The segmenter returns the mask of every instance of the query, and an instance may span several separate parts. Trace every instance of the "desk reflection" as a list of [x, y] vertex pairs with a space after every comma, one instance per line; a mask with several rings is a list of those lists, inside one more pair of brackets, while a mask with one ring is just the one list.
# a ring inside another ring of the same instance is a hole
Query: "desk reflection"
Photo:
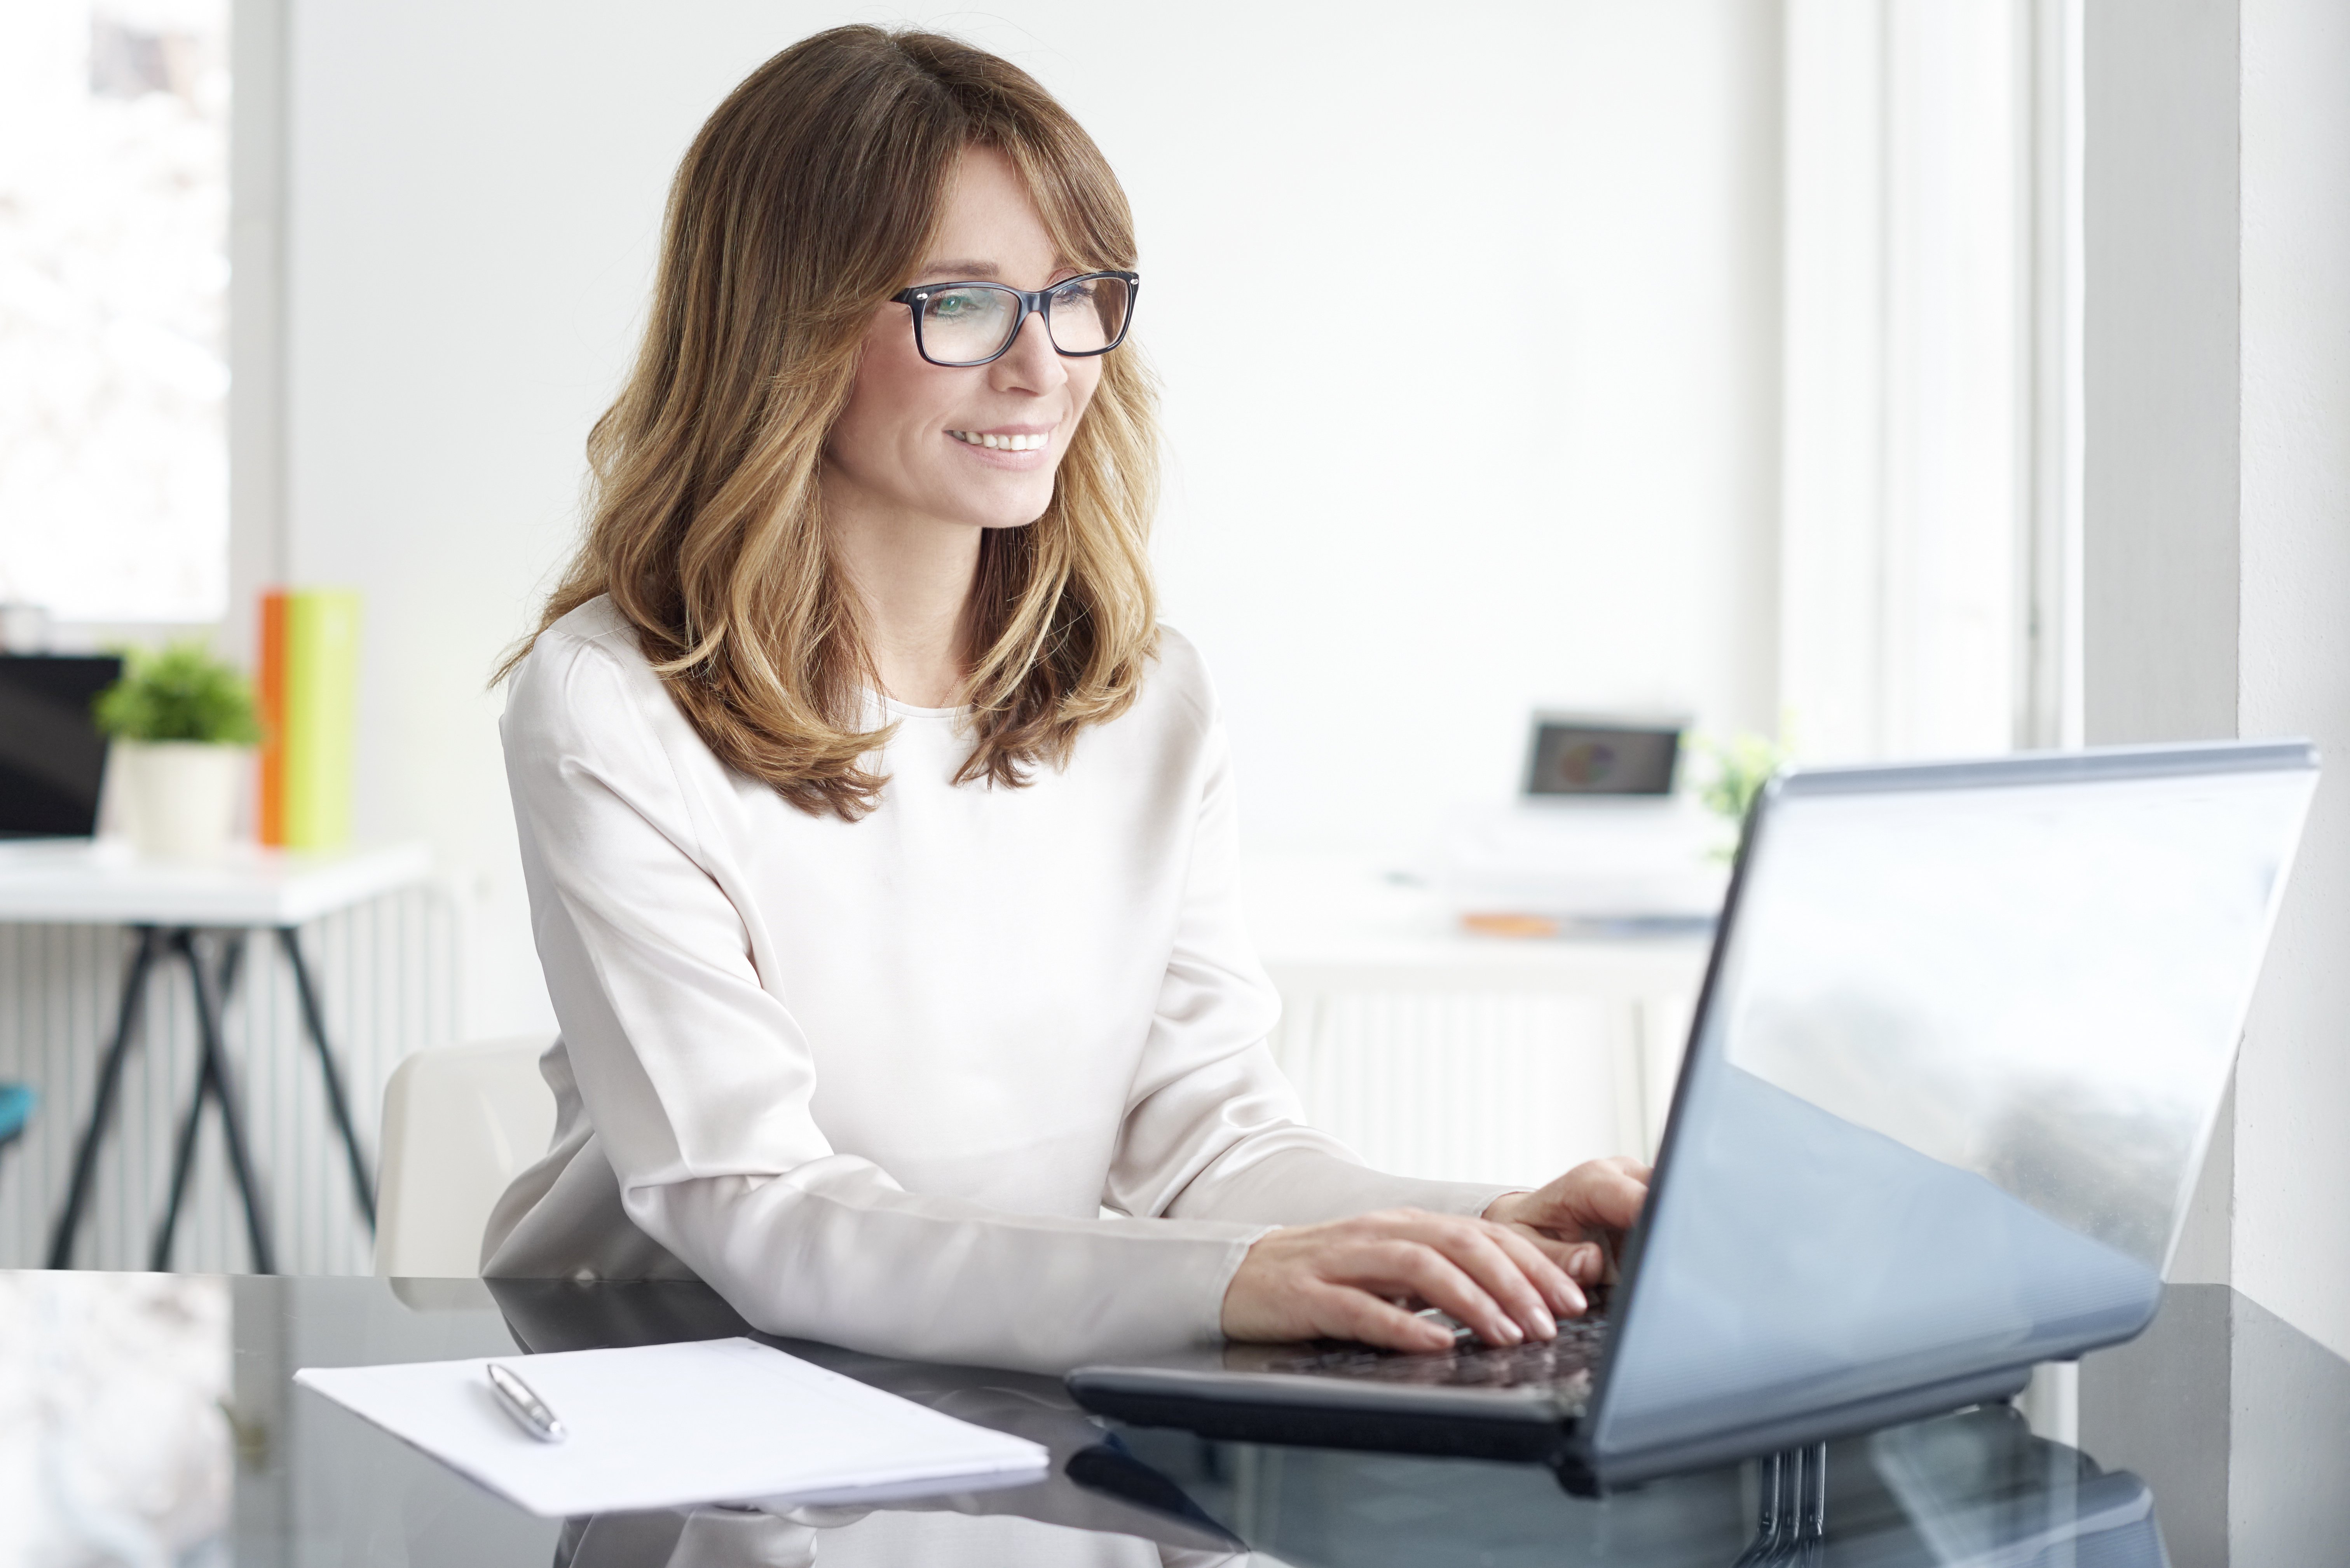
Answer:
[[1273, 1560], [1242, 1550], [1201, 1550], [1065, 1527], [1013, 1515], [976, 1516], [892, 1510], [832, 1521], [716, 1509], [652, 1514], [608, 1515], [567, 1521], [555, 1556], [556, 1568], [907, 1568], [917, 1563], [950, 1568], [1197, 1568], [1242, 1563], [1270, 1564]]
[[[897, 1362], [800, 1343], [784, 1348], [935, 1407], [1045, 1443], [1055, 1461], [1046, 1480], [861, 1511], [747, 1515], [712, 1509], [552, 1521], [535, 1519], [289, 1380], [296, 1366], [395, 1363], [738, 1334], [745, 1325], [699, 1283], [484, 1285], [479, 1282], [0, 1272], [0, 1563], [167, 1562], [263, 1568], [365, 1563], [370, 1568], [546, 1568], [546, 1564], [900, 1563], [972, 1568], [992, 1564], [1285, 1564], [1292, 1568], [1423, 1568], [1433, 1563], [1730, 1568], [1754, 1542], [1765, 1468], [1751, 1464], [1668, 1477], [1602, 1500], [1570, 1495], [1540, 1466], [1204, 1441], [1186, 1432], [1097, 1424], [1075, 1409], [1052, 1379]], [[1989, 1405], [1829, 1446], [1823, 1531], [1807, 1552], [1745, 1560], [1877, 1566], [2085, 1563], [2155, 1568], [2168, 1533], [2179, 1563], [2218, 1559], [2245, 1532], [2234, 1562], [2334, 1563], [2350, 1532], [2350, 1490], [2300, 1480], [2337, 1473], [2350, 1452], [2350, 1364], [2222, 1287], [2178, 1287], [2143, 1342], [2091, 1360], [2082, 1381], [2099, 1389], [2094, 1449], [2138, 1460], [2155, 1484], [2034, 1436], [2014, 1408]], [[2261, 1508], [2229, 1523], [2230, 1487], [2257, 1487]]]
[[[1755, 1539], [1763, 1475], [1756, 1465], [1670, 1478], [1601, 1501], [1572, 1499], [1538, 1467], [1210, 1443], [1180, 1432], [1107, 1428], [1076, 1407], [1055, 1381], [1013, 1373], [893, 1361], [804, 1342], [769, 1339], [791, 1353], [951, 1415], [1045, 1444], [1054, 1461], [1042, 1483], [860, 1509], [802, 1509], [778, 1514], [718, 1508], [597, 1516], [566, 1521], [553, 1556], [557, 1568], [863, 1568], [917, 1563], [949, 1568], [1205, 1568], [1211, 1564], [1416, 1564], [1448, 1559], [1451, 1546], [1490, 1563], [1868, 1564], [1872, 1568], [2081, 1561], [2118, 1568], [2168, 1568], [2148, 1490], [2132, 1474], [2102, 1472], [2085, 1454], [2036, 1438], [2014, 1408], [1987, 1406], [1828, 1447], [1825, 1528], [1779, 1542]], [[531, 1352], [715, 1337], [751, 1332], [715, 1294], [698, 1285], [492, 1282], [490, 1288], [517, 1343]]]
[[[811, 1563], [821, 1538], [827, 1563], [937, 1562], [1201, 1565], [1245, 1559], [1245, 1543], [1074, 1404], [1056, 1380], [1005, 1371], [894, 1361], [824, 1345], [760, 1336], [789, 1353], [962, 1420], [1030, 1439], [1051, 1451], [1049, 1476], [1040, 1483], [893, 1502], [886, 1509], [802, 1509], [783, 1516], [722, 1509], [604, 1516], [567, 1523], [556, 1559], [558, 1568], [626, 1564]], [[535, 1352], [722, 1337], [754, 1332], [714, 1293], [700, 1286], [655, 1283], [619, 1287], [557, 1282], [495, 1281], [488, 1286], [520, 1346]]]

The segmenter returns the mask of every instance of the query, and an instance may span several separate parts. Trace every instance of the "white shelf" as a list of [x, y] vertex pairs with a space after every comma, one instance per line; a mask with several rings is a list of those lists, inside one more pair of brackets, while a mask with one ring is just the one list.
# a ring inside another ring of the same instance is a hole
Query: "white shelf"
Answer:
[[116, 841], [28, 840], [0, 843], [0, 923], [168, 925], [254, 927], [297, 925], [425, 879], [431, 867], [427, 849], [415, 843], [322, 853], [296, 852], [239, 845], [220, 859], [195, 863], [143, 862]]

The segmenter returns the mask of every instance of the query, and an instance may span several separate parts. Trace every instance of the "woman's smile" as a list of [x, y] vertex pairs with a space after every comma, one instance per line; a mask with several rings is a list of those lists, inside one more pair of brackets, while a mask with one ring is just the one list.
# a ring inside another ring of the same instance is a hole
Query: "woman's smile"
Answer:
[[1055, 426], [1033, 424], [1001, 425], [988, 429], [950, 429], [944, 433], [967, 450], [971, 455], [994, 467], [1025, 470], [1051, 464]]

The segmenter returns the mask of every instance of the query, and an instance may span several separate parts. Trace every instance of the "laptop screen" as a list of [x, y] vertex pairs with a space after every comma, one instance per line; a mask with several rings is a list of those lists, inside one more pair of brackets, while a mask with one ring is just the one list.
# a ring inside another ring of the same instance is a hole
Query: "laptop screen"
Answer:
[[1761, 1433], [1843, 1406], [2073, 1353], [2135, 1334], [2151, 1316], [2211, 1128], [2316, 774], [2305, 746], [2220, 747], [1795, 774], [1774, 784], [1758, 813], [1689, 1054], [1591, 1431], [1595, 1451], [1636, 1454], [1742, 1428]]
[[115, 656], [0, 655], [0, 838], [33, 836], [88, 836], [95, 831], [108, 744], [91, 717], [91, 701], [120, 676], [121, 661]]

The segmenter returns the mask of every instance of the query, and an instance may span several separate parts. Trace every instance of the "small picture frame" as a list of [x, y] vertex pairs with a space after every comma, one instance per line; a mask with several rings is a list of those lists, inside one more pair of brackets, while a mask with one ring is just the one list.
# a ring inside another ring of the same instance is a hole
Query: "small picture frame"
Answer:
[[1534, 722], [1523, 793], [1530, 797], [1669, 797], [1674, 791], [1684, 722], [1677, 721], [1644, 721], [1539, 712]]

